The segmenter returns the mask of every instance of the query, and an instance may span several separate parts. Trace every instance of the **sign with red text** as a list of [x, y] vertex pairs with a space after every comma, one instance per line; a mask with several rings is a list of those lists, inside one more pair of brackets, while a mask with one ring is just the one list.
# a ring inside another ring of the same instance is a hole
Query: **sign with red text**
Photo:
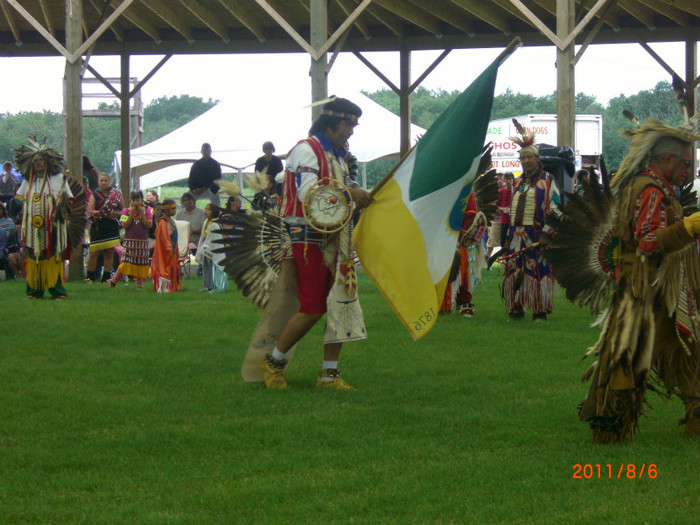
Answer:
[[[518, 135], [511, 118], [497, 119], [490, 122], [487, 131], [485, 142], [492, 142], [493, 146], [492, 156], [493, 168], [500, 172], [514, 172], [519, 173], [521, 169], [519, 158], [519, 146], [509, 138]], [[576, 119], [574, 152], [577, 159], [583, 156], [593, 156], [602, 154], [602, 136], [603, 128], [601, 115], [577, 115]], [[557, 116], [553, 114], [529, 114], [514, 117], [529, 131], [535, 131], [536, 135], [535, 144], [542, 144], [557, 145]]]

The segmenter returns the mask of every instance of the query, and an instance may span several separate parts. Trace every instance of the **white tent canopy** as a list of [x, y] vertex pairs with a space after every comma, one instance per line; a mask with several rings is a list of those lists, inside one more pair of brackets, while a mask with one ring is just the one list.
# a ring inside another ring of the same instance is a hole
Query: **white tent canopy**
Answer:
[[[191, 163], [201, 157], [200, 149], [203, 142], [210, 143], [213, 150], [212, 157], [221, 163], [223, 173], [251, 172], [256, 159], [262, 155], [262, 143], [269, 140], [275, 144], [277, 155], [285, 154], [301, 139], [306, 137], [311, 123], [311, 108], [299, 100], [275, 100], [275, 104], [268, 104], [241, 97], [234, 100], [221, 102], [203, 114], [169, 134], [139, 148], [131, 150], [131, 165], [133, 174], [140, 178], [140, 189], [149, 189], [188, 178]], [[363, 114], [353, 136], [349, 140], [351, 152], [356, 156], [359, 162], [365, 162], [400, 152], [400, 118], [359, 92], [346, 96], [362, 108]], [[422, 128], [411, 125], [411, 136], [415, 139], [426, 131]], [[115, 170], [120, 171], [121, 151], [116, 151], [114, 159]]]

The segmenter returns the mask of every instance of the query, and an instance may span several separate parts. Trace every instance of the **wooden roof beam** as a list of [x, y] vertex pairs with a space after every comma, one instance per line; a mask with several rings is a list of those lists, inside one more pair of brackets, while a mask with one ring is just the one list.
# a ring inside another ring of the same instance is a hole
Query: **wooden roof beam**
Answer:
[[[474, 20], [466, 16], [463, 11], [457, 8], [453, 3], [448, 0], [431, 0], [434, 14], [444, 22], [462, 31], [472, 38], [475, 34], [474, 25]], [[422, 8], [425, 4], [425, 0], [408, 0]]]
[[187, 22], [170, 7], [173, 4], [167, 4], [161, 0], [150, 0], [142, 4], [149, 8], [165, 22], [171, 26], [186, 39], [188, 43], [194, 43], [191, 26]]
[[40, 5], [42, 13], [48, 32], [54, 36], [56, 35], [55, 25], [53, 20], [49, 9], [47, 0], [40, 0]]
[[137, 15], [128, 9], [122, 13], [122, 16], [151, 38], [158, 44], [162, 44], [162, 37], [158, 28]]
[[227, 43], [231, 40], [227, 29], [214, 14], [203, 6], [196, 0], [180, 0], [183, 6], [188, 10], [203, 23], [213, 32], [221, 38], [224, 43]]
[[[514, 16], [518, 18], [522, 21], [536, 28], [536, 27], [529, 18], [522, 13], [519, 9], [514, 6], [510, 0], [492, 0], [494, 4], [495, 4], [505, 11], [511, 16]], [[540, 13], [542, 13], [542, 11], [547, 12], [547, 9], [543, 10], [536, 2], [534, 5], [535, 9], [539, 9]], [[535, 14], [539, 20], [540, 19], [539, 15]], [[532, 8], [530, 10], [534, 12]]]
[[292, 26], [276, 9], [265, 0], [255, 0], [258, 5], [267, 12], [270, 17], [284, 29], [287, 33], [301, 48], [312, 56], [316, 55], [316, 50], [298, 33], [297, 29]]
[[404, 25], [400, 18], [390, 11], [389, 11], [384, 8], [377, 5], [370, 5], [367, 10], [375, 19], [386, 26], [395, 36], [400, 38], [406, 35]]
[[467, 11], [477, 18], [482, 20], [496, 29], [509, 36], [512, 32], [509, 20], [505, 16], [488, 6], [483, 2], [477, 2], [473, 0], [450, 0], [451, 2]]
[[443, 36], [444, 30], [440, 20], [424, 9], [420, 9], [413, 5], [408, 3], [404, 0], [374, 0], [376, 4], [381, 6], [394, 13], [432, 34], [438, 36]]
[[266, 0], [266, 2], [278, 15], [280, 17], [286, 21], [286, 24], [293, 28], [297, 32], [301, 31], [302, 27], [298, 25], [294, 25], [290, 22], [293, 18], [290, 14], [290, 7], [287, 2], [281, 2], [277, 0]]
[[[117, 41], [122, 42], [124, 41], [124, 30], [118, 22], [114, 21], [109, 27], [110, 31], [114, 34]], [[102, 6], [97, 6], [97, 0], [88, 0], [90, 5], [93, 7], [96, 12], [100, 14], [101, 18], [105, 15], [103, 12], [106, 5]]]
[[256, 17], [252, 16], [248, 11], [242, 8], [236, 3], [223, 0], [218, 0], [220, 5], [225, 8], [227, 12], [237, 19], [241, 24], [257, 38], [259, 42], [264, 42], [266, 38], [263, 31], [263, 26], [259, 22]]
[[690, 26], [690, 15], [686, 12], [664, 3], [657, 0], [638, 0], [643, 4], [650, 8], [654, 9], [667, 18], [673, 21], [682, 27], [686, 28]]
[[[680, 10], [684, 11], [693, 15], [700, 18], [700, 3], [697, 2], [697, 0], [660, 0], [661, 3], [667, 4]], [[655, 4], [660, 2], [654, 2]]]
[[603, 24], [606, 23], [608, 16], [614, 4], [614, 0], [609, 0], [603, 7], [600, 12], [596, 13], [598, 19], [584, 40], [579, 50], [571, 61], [572, 66], [575, 66], [582, 56], [587, 48], [593, 41], [599, 32]]
[[644, 25], [650, 30], [656, 29], [656, 25], [654, 19], [654, 11], [640, 4], [631, 4], [626, 0], [618, 0], [619, 7], [626, 11]]
[[23, 44], [21, 39], [19, 30], [15, 20], [13, 12], [8, 6], [6, 0], [0, 0], [0, 6], [3, 12], [15, 40], [15, 45], [20, 46]]
[[[366, 40], [371, 38], [371, 34], [367, 25], [362, 21], [358, 19], [354, 21], [354, 25], [363, 36]], [[350, 15], [354, 10], [355, 6], [348, 0], [336, 0], [341, 9], [344, 13], [346, 17]]]

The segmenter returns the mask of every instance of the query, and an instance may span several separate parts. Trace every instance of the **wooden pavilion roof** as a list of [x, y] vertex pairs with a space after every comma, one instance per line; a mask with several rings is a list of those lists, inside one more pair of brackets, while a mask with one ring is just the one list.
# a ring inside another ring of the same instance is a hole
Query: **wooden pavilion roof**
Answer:
[[[91, 53], [96, 55], [143, 54], [271, 53], [309, 51], [311, 3], [319, 0], [82, 0], [82, 25], [85, 40], [97, 33]], [[557, 0], [328, 0], [328, 36], [336, 34], [327, 51], [339, 44], [344, 51], [393, 51], [401, 49], [415, 50], [502, 47], [519, 35], [525, 45], [552, 45], [557, 34], [556, 24]], [[576, 0], [576, 43], [584, 43], [588, 35], [594, 35], [591, 43], [641, 43], [667, 41], [700, 41], [700, 0]], [[58, 0], [0, 0], [0, 56], [56, 56], [59, 52], [50, 38], [65, 46], [66, 2]]]

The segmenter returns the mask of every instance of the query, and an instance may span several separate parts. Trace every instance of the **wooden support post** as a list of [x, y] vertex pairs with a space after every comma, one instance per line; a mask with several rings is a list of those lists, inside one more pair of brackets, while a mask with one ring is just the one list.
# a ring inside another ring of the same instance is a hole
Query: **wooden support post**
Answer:
[[120, 96], [121, 150], [121, 174], [119, 184], [120, 190], [127, 201], [131, 187], [138, 188], [138, 182], [134, 185], [131, 179], [130, 156], [130, 109], [129, 88], [130, 84], [129, 79], [129, 55], [125, 50], [121, 54], [121, 78]]
[[402, 45], [400, 52], [400, 90], [399, 94], [400, 100], [400, 156], [402, 157], [410, 148], [411, 100], [411, 52], [406, 46]]
[[[64, 156], [69, 173], [82, 182], [82, 95], [81, 86], [82, 66], [80, 61], [71, 62], [66, 59], [64, 77]], [[82, 45], [82, 0], [66, 0], [65, 4], [66, 16], [65, 28], [66, 36], [66, 46], [69, 53], [73, 53]], [[73, 251], [69, 268], [69, 279], [83, 279], [83, 267], [82, 246], [77, 246]]]
[[[557, 57], [556, 61], [557, 71], [557, 146], [571, 146], [575, 151], [575, 120], [576, 116], [575, 105], [575, 80], [573, 60], [575, 47], [573, 38], [564, 50], [557, 48]], [[557, 35], [563, 42], [575, 27], [575, 0], [558, 0], [557, 5]], [[565, 187], [559, 190], [571, 191], [571, 179], [565, 177]]]
[[[326, 40], [328, 31], [328, 0], [311, 0], [310, 5], [310, 43], [312, 48], [318, 49], [323, 45]], [[325, 53], [316, 60], [311, 56], [311, 66], [310, 70], [311, 80], [311, 87], [312, 103], [324, 99], [328, 97], [327, 81], [327, 57]], [[312, 122], [321, 115], [322, 106], [314, 106], [312, 109]]]
[[[685, 82], [688, 87], [687, 91], [688, 106], [689, 116], [697, 114], [697, 103], [696, 90], [692, 87], [697, 76], [697, 43], [694, 38], [690, 37], [686, 39], [685, 46]], [[692, 165], [694, 168], [690, 170], [689, 176], [690, 180], [685, 182], [692, 182], [696, 177], [698, 172], [697, 165], [697, 149], [693, 146], [691, 153]]]

